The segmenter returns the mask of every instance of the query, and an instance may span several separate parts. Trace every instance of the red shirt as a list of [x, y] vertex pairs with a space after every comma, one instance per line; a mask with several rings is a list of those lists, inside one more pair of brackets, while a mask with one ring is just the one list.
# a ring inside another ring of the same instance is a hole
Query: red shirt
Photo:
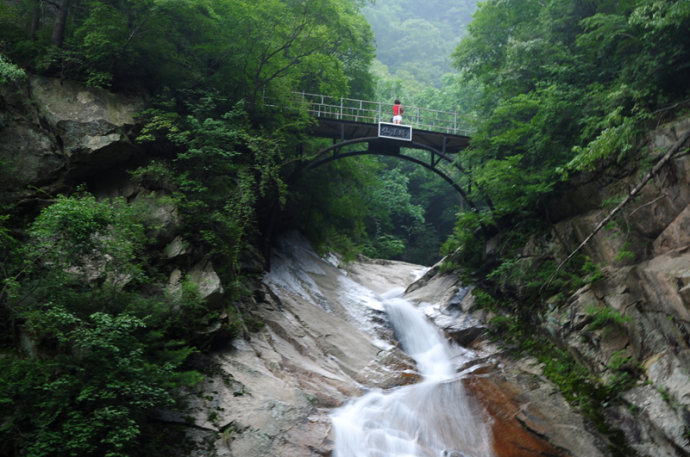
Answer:
[[396, 104], [394, 105], [393, 106], [393, 115], [401, 115], [402, 113], [402, 107], [400, 104]]

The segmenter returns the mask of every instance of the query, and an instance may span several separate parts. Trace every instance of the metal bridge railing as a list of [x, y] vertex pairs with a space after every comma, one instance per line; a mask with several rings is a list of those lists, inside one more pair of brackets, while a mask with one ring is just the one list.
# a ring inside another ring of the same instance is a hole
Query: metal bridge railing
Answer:
[[[369, 123], [392, 122], [392, 103], [368, 101], [345, 98], [335, 98], [324, 95], [295, 92], [295, 106], [302, 104], [310, 114], [320, 118]], [[471, 136], [474, 131], [470, 118], [457, 113], [435, 110], [419, 107], [403, 105], [404, 110], [402, 123], [418, 129], [451, 134]]]

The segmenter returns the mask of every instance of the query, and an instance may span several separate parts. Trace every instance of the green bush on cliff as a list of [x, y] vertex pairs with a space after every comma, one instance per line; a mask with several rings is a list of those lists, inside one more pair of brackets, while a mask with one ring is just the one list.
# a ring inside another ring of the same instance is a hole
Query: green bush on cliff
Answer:
[[637, 360], [633, 358], [629, 349], [625, 348], [618, 351], [612, 355], [608, 363], [608, 367], [611, 371], [613, 375], [607, 382], [607, 390], [612, 398], [617, 398], [623, 392], [634, 386], [638, 381], [643, 371], [641, 364]]
[[5, 56], [0, 53], [0, 84], [4, 85], [12, 81], [19, 81], [27, 77], [25, 73], [26, 72], [8, 60]]
[[615, 326], [620, 329], [625, 330], [628, 323], [632, 321], [632, 317], [622, 315], [620, 312], [607, 306], [601, 306], [589, 305], [585, 308], [587, 313], [592, 319], [592, 320], [587, 327], [588, 330], [595, 330], [604, 329], [603, 335], [605, 335], [609, 327]]
[[9, 275], [3, 286], [3, 301], [21, 344], [16, 349], [4, 348], [0, 361], [0, 454], [39, 456], [95, 455], [126, 456], [167, 454], [166, 429], [156, 422], [161, 408], [181, 408], [180, 399], [173, 394], [177, 388], [198, 382], [200, 375], [181, 366], [196, 349], [184, 339], [196, 332], [186, 313], [200, 306], [193, 289], [173, 300], [163, 294], [146, 292], [153, 286], [144, 272], [153, 272], [142, 250], [147, 245], [140, 211], [121, 200], [99, 201], [89, 194], [60, 196], [32, 223], [26, 244], [3, 243], [5, 253], [9, 248], [13, 264], [4, 266]]
[[258, 231], [255, 211], [259, 200], [263, 198], [284, 199], [284, 184], [278, 172], [282, 158], [283, 139], [277, 134], [269, 135], [254, 131], [250, 127], [247, 113], [242, 103], [231, 105], [227, 99], [214, 99], [213, 94], [202, 91], [179, 96], [177, 102], [187, 104], [187, 115], [181, 115], [170, 104], [170, 100], [163, 100], [143, 114], [144, 127], [138, 140], [154, 145], [163, 144], [177, 153], [170, 159], [153, 162], [133, 173], [134, 177], [155, 187], [167, 188], [172, 192], [182, 217], [187, 239], [215, 260], [226, 284], [231, 284], [238, 273], [240, 255], [251, 237]]

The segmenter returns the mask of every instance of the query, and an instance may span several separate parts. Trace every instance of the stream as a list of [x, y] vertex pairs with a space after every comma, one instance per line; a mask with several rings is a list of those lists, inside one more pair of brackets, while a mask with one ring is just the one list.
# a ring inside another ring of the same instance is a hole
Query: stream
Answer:
[[[460, 378], [456, 373], [456, 367], [466, 361], [469, 354], [457, 347], [453, 347], [443, 338], [438, 329], [429, 322], [424, 314], [401, 296], [402, 290], [396, 289], [382, 295], [380, 299], [396, 338], [403, 350], [413, 358], [423, 379], [420, 383], [387, 390], [375, 389], [352, 401], [334, 412], [331, 416], [335, 435], [335, 457], [493, 457], [491, 433], [479, 408], [469, 401]], [[372, 302], [369, 294], [367, 301]]]
[[[471, 351], [450, 343], [420, 309], [404, 298], [404, 289], [425, 271], [424, 267], [400, 262], [363, 263], [358, 261], [344, 269], [339, 268], [337, 258], [319, 259], [302, 238], [294, 234], [284, 240], [273, 259], [271, 273], [263, 279], [286, 301], [290, 295], [297, 297], [300, 303], [308, 302], [330, 315], [338, 315], [364, 335], [380, 354], [400, 349], [410, 356], [415, 366], [408, 369], [416, 372], [411, 378], [420, 380], [414, 384], [402, 382], [391, 388], [372, 387], [370, 378], [361, 379], [359, 388], [364, 394], [346, 401], [343, 406], [330, 412], [334, 441], [333, 457], [494, 457], [488, 416], [474, 399], [468, 396], [458, 370], [475, 356]], [[346, 326], [338, 324], [341, 332], [346, 332]], [[299, 320], [307, 315], [301, 311]]]

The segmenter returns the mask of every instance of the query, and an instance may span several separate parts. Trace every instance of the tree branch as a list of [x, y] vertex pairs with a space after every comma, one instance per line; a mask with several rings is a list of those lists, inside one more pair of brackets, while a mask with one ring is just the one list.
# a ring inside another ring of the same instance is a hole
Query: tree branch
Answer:
[[671, 146], [667, 152], [655, 166], [647, 173], [643, 179], [635, 188], [631, 190], [629, 194], [603, 219], [575, 250], [570, 253], [558, 266], [547, 282], [540, 288], [540, 293], [544, 288], [548, 287], [562, 267], [592, 239], [605, 225], [609, 223], [618, 212], [637, 195], [640, 191], [655, 174], [665, 165], [690, 137], [690, 130]]

